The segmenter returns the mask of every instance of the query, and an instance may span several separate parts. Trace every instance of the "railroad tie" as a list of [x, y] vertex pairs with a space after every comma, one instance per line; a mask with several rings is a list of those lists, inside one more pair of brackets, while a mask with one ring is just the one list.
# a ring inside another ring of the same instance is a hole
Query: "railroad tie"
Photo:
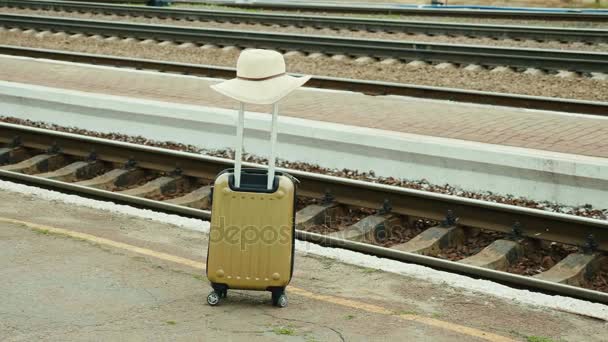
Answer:
[[462, 243], [464, 239], [464, 232], [459, 226], [450, 226], [446, 227], [440, 226], [435, 226], [424, 231], [405, 243], [393, 246], [391, 248], [407, 252], [431, 256], [434, 256], [440, 253], [442, 249], [456, 246]]
[[7, 148], [0, 148], [0, 165], [5, 164], [12, 164], [20, 162], [31, 157], [27, 150], [21, 147], [9, 147]]
[[65, 165], [67, 157], [61, 154], [40, 154], [15, 164], [12, 164], [0, 167], [0, 169], [8, 171], [21, 173], [28, 174], [34, 174], [44, 172], [52, 171], [57, 169]]
[[600, 257], [599, 254], [595, 254], [572, 253], [548, 270], [534, 276], [534, 277], [538, 279], [571, 285], [576, 286], [580, 286], [586, 283], [586, 280], [590, 279], [598, 268], [600, 263], [599, 262]]
[[211, 192], [212, 186], [208, 185], [201, 187], [182, 196], [170, 199], [163, 201], [163, 202], [200, 209], [209, 209], [211, 201]]
[[145, 171], [137, 168], [132, 168], [128, 169], [114, 169], [104, 174], [89, 180], [77, 182], [77, 185], [92, 187], [105, 190], [112, 190], [115, 188], [128, 186], [136, 183], [140, 179], [145, 176]]
[[509, 240], [500, 239], [495, 241], [478, 253], [469, 257], [458, 261], [458, 262], [474, 266], [482, 267], [502, 271], [506, 271], [510, 265], [517, 261], [523, 254], [523, 247], [518, 242]]
[[347, 227], [343, 230], [330, 234], [331, 238], [332, 237], [362, 242], [378, 243], [383, 242], [391, 230], [402, 223], [400, 216], [388, 213], [367, 216], [356, 223]]
[[336, 202], [331, 202], [326, 204], [311, 204], [300, 210], [296, 214], [296, 229], [305, 230], [313, 226], [325, 224], [329, 225], [343, 210]]
[[135, 188], [126, 190], [120, 191], [118, 193], [132, 196], [143, 197], [161, 196], [170, 192], [174, 192], [178, 189], [183, 187], [187, 183], [187, 179], [183, 177], [175, 177], [163, 176], [150, 181], [143, 185]]
[[74, 182], [83, 179], [90, 178], [102, 171], [104, 167], [103, 162], [97, 161], [85, 162], [87, 161], [77, 161], [59, 169], [51, 172], [42, 173], [37, 175], [39, 177], [55, 180], [67, 182]]

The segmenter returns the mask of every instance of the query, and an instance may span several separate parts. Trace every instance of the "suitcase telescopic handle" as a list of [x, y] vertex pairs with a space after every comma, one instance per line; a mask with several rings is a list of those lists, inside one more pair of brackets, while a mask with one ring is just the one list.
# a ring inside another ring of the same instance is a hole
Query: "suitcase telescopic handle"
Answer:
[[[244, 116], [245, 104], [241, 101], [240, 103], [237, 121], [236, 143], [235, 150], [235, 168], [234, 172], [235, 176], [234, 184], [236, 188], [240, 187], [241, 180], [242, 158], [242, 153], [244, 138]], [[268, 163], [267, 188], [269, 191], [273, 188], [275, 169], [276, 152], [277, 130], [278, 103], [274, 103], [272, 108], [271, 131], [271, 151]]]
[[237, 121], [236, 141], [235, 148], [235, 167], [234, 171], [235, 177], [235, 182], [234, 184], [236, 188], [240, 187], [241, 174], [242, 158], [243, 140], [244, 122], [244, 112], [245, 104], [242, 102], [240, 102]]
[[278, 109], [278, 103], [274, 103], [272, 108], [271, 131], [271, 152], [269, 158], [268, 167], [268, 171], [267, 188], [268, 190], [272, 189], [274, 181], [275, 169], [276, 151], [277, 131]]

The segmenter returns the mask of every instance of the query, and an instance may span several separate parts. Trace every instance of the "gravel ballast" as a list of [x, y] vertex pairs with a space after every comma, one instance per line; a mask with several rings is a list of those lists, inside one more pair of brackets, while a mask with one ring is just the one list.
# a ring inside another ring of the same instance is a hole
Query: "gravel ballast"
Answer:
[[474, 45], [505, 46], [519, 48], [528, 48], [608, 52], [608, 44], [604, 43], [598, 44], [586, 44], [582, 42], [561, 43], [557, 41], [551, 41], [541, 42], [530, 40], [497, 39], [485, 38], [470, 38], [462, 36], [451, 37], [445, 36], [431, 36], [419, 34], [376, 32], [323, 29], [317, 29], [310, 27], [299, 28], [294, 26], [284, 27], [276, 25], [270, 26], [258, 24], [242, 24], [211, 22], [190, 21], [182, 20], [138, 17], [132, 17], [87, 13], [77, 13], [53, 11], [42, 11], [10, 8], [6, 9], [6, 13], [29, 15], [38, 15], [110, 21], [122, 21], [127, 22], [169, 25], [234, 30], [287, 33], [311, 35], [336, 36], [347, 38], [358, 38], [412, 41], [445, 44]]
[[[390, 63], [386, 61], [354, 60], [347, 57], [340, 59], [319, 54], [306, 56], [299, 53], [287, 53], [285, 58], [289, 72], [326, 76], [395, 82], [422, 85], [541, 96], [597, 101], [608, 101], [608, 81], [575, 76], [563, 78], [541, 73], [537, 75], [516, 72], [507, 68], [501, 72], [482, 70], [475, 71], [467, 70], [463, 67], [450, 66], [440, 69], [434, 66], [423, 63], [419, 65], [406, 64], [398, 62]], [[82, 37], [72, 38], [64, 33], [28, 34], [16, 30], [9, 31], [5, 30], [0, 32], [0, 44], [51, 49], [168, 61], [234, 67], [240, 51], [237, 47], [229, 47], [221, 49], [210, 46], [203, 47], [191, 46], [181, 47], [166, 41], [162, 46], [153, 41], [142, 42], [132, 39], [125, 40], [116, 38], [102, 39]]]

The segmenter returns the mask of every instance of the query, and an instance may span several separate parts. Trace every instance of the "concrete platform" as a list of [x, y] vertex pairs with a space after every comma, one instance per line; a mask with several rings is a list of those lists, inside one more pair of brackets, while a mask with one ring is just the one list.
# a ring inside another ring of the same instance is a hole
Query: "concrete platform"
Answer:
[[[601, 138], [608, 136], [608, 119], [504, 107], [497, 107], [437, 101], [426, 101], [421, 99], [392, 96], [368, 96], [356, 93], [319, 91], [302, 89], [289, 96], [281, 105], [281, 115], [305, 119], [399, 132], [464, 140], [600, 157], [608, 157], [608, 139]], [[122, 69], [109, 70], [71, 64], [48, 62], [4, 56], [0, 56], [0, 80], [138, 98], [232, 109], [237, 107], [235, 102], [213, 91], [209, 87], [214, 81], [191, 77], [185, 78], [169, 74], [151, 73], [135, 73]], [[250, 106], [249, 111], [266, 112], [270, 106]]]
[[469, 293], [444, 285], [433, 285], [416, 279], [353, 266], [310, 255], [297, 254], [294, 278], [288, 290], [290, 305], [283, 310], [270, 306], [268, 293], [231, 291], [227, 300], [218, 307], [210, 307], [204, 302], [209, 289], [202, 270], [207, 243], [205, 234], [168, 224], [106, 211], [42, 200], [38, 197], [8, 192], [0, 192], [0, 295], [0, 341], [43, 340], [157, 340], [204, 341], [520, 341], [532, 336], [575, 341], [604, 341], [605, 323], [584, 317]]
[[[602, 208], [608, 207], [608, 118], [468, 104], [390, 96], [375, 97], [354, 93], [303, 88], [295, 92], [281, 103], [278, 156], [286, 160], [308, 162], [330, 168], [346, 168], [364, 171], [372, 170], [377, 176], [390, 176], [412, 180], [425, 179], [434, 184], [447, 184], [471, 191], [487, 191], [575, 205], [590, 204]], [[7, 115], [100, 131], [146, 136], [151, 139], [176, 141], [212, 149], [232, 147], [236, 103], [210, 90], [209, 85], [218, 81], [194, 77], [11, 57], [0, 57], [0, 100]], [[269, 123], [268, 106], [251, 106], [247, 115], [245, 151], [263, 156], [268, 150], [268, 129]]]

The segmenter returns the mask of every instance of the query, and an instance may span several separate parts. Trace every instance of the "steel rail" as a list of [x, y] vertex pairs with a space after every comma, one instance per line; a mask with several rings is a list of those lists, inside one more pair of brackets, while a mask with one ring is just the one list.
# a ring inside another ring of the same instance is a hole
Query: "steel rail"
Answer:
[[[174, 167], [176, 161], [182, 161], [179, 165], [186, 175], [208, 178], [213, 178], [217, 171], [232, 165], [231, 160], [102, 139], [29, 127], [0, 123], [0, 142], [9, 142], [8, 137], [17, 134], [21, 137], [23, 146], [34, 148], [47, 149], [49, 143], [57, 143], [65, 154], [85, 156], [94, 148], [100, 160], [123, 162], [132, 157], [136, 158], [140, 167], [167, 171]], [[336, 195], [338, 202], [355, 205], [369, 205], [373, 199], [358, 200], [356, 197], [387, 190], [393, 194], [425, 200], [425, 205], [433, 205], [427, 200], [432, 199], [443, 202], [459, 203], [476, 207], [478, 218], [488, 213], [489, 208], [506, 212], [512, 215], [543, 217], [546, 223], [562, 220], [596, 226], [605, 231], [608, 227], [608, 222], [593, 220], [543, 212], [485, 202], [411, 190], [293, 170], [283, 170], [295, 175], [301, 182], [299, 193], [306, 196], [319, 196], [323, 194], [310, 184], [322, 185]], [[608, 304], [608, 293], [601, 292], [478, 267], [372, 245], [297, 230], [296, 237], [301, 240], [406, 262], [410, 262], [472, 276], [486, 278], [504, 283]], [[46, 179], [30, 175], [0, 170], [0, 179], [22, 183], [103, 200], [110, 200], [114, 202], [207, 220], [210, 216], [210, 211], [190, 208], [133, 196]], [[350, 194], [333, 190], [351, 188]], [[368, 188], [369, 192], [361, 193], [361, 188]], [[403, 214], [408, 214], [401, 211], [401, 206], [395, 211]], [[248, 166], [261, 167], [249, 162]], [[350, 198], [346, 203], [342, 200]], [[434, 210], [430, 208], [424, 213]], [[373, 196], [378, 199], [384, 197]]]
[[[358, 4], [319, 3], [299, 1], [284, 2], [270, 1], [253, 1], [249, 2], [229, 0], [206, 0], [204, 4], [231, 7], [235, 7], [243, 9], [261, 9], [291, 11], [308, 11], [332, 13], [352, 13], [394, 15], [429, 16], [495, 19], [533, 20], [588, 21], [608, 22], [608, 14], [591, 12], [583, 10], [571, 9], [567, 12], [557, 12], [535, 11], [531, 9], [526, 11], [477, 9], [426, 8], [410, 7], [395, 5], [379, 4], [375, 5], [369, 4]], [[176, 3], [190, 3], [186, 0], [175, 0]]]
[[[394, 95], [492, 105], [541, 110], [547, 110], [604, 116], [608, 116], [608, 102], [599, 102], [510, 94], [458, 89], [374, 81], [369, 81], [319, 76], [315, 76], [307, 83], [307, 87], [359, 92], [371, 95]], [[231, 68], [205, 65], [178, 63], [90, 54], [0, 45], [0, 54], [57, 60], [73, 62], [161, 71], [208, 77], [229, 79], [235, 77], [235, 69]]]
[[608, 41], [608, 30], [596, 29], [563, 28], [534, 26], [487, 25], [456, 23], [409, 21], [322, 16], [283, 14], [268, 14], [230, 11], [179, 9], [173, 9], [124, 5], [117, 5], [64, 1], [14, 0], [0, 0], [0, 6], [36, 9], [87, 12], [125, 16], [129, 15], [134, 16], [169, 18], [181, 20], [191, 20], [290, 26], [356, 30], [375, 31], [419, 33], [423, 34], [456, 36], [460, 35], [476, 37], [509, 38], [564, 41], [604, 42]]
[[576, 52], [556, 50], [506, 48], [471, 45], [436, 44], [402, 41], [378, 40], [273, 33], [267, 32], [254, 32], [159, 25], [49, 17], [0, 14], [0, 25], [25, 29], [60, 31], [93, 35], [114, 36], [173, 41], [180, 43], [187, 42], [202, 44], [233, 45], [245, 47], [267, 48], [285, 51], [294, 50], [306, 52], [321, 52], [329, 54], [342, 54], [354, 56], [370, 56], [378, 58], [395, 58], [409, 60], [423, 60], [433, 62], [450, 62], [460, 64], [477, 64], [487, 66], [511, 66], [517, 68], [536, 68], [550, 70], [573, 70], [581, 72], [608, 72], [608, 53]]

